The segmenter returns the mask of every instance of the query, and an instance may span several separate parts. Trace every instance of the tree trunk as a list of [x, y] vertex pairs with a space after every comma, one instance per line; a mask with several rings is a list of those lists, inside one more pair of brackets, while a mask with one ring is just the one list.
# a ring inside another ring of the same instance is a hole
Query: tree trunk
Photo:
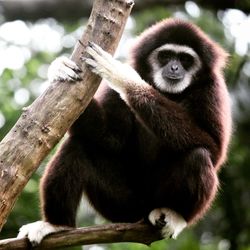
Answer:
[[62, 137], [68, 129], [84, 110], [90, 101], [98, 87], [101, 79], [89, 71], [82, 63], [80, 59], [85, 53], [84, 51], [88, 41], [92, 41], [111, 53], [114, 53], [123, 31], [127, 18], [129, 15], [133, 4], [132, 0], [95, 0], [86, 30], [80, 41], [76, 45], [71, 57], [83, 69], [82, 81], [75, 83], [53, 83], [45, 92], [45, 93], [35, 100], [33, 104], [26, 108], [21, 116], [15, 125], [2, 141], [0, 145], [0, 230], [1, 230], [19, 194], [35, 170], [50, 151]]

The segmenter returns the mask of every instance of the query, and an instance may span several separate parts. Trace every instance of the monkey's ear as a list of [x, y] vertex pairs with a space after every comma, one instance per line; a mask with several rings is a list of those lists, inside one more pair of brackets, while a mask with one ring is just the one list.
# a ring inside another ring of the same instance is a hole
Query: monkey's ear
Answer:
[[204, 39], [202, 50], [202, 54], [201, 57], [208, 68], [215, 68], [221, 70], [223, 70], [227, 64], [229, 56], [229, 55], [221, 46], [209, 39], [207, 40]]
[[230, 55], [221, 47], [220, 46], [216, 46], [217, 59], [216, 64], [219, 69], [224, 69], [226, 66], [228, 62], [229, 58]]

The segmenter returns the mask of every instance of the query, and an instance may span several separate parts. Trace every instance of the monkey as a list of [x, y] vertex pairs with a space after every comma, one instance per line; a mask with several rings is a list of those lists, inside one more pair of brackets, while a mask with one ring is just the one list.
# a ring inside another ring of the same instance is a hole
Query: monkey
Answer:
[[[84, 193], [95, 210], [106, 219], [113, 222], [136, 222], [142, 219], [161, 230], [163, 237], [176, 238], [184, 228], [197, 222], [207, 212], [216, 196], [219, 185], [218, 171], [226, 161], [231, 135], [232, 124], [229, 93], [224, 78], [223, 69], [225, 68], [228, 56], [224, 49], [210, 38], [197, 26], [189, 22], [177, 19], [169, 18], [156, 23], [137, 37], [131, 49], [128, 63], [123, 63], [114, 58], [99, 46], [90, 42], [86, 49], [87, 57], [82, 58], [83, 64], [104, 80], [88, 106], [68, 131], [68, 136], [48, 165], [42, 178], [40, 188], [43, 220], [25, 225], [20, 230], [18, 238], [27, 236], [33, 245], [39, 244], [43, 237], [50, 233], [76, 226], [75, 218], [80, 199]], [[57, 58], [49, 68], [49, 81], [79, 81], [81, 77], [81, 67], [68, 58]]]

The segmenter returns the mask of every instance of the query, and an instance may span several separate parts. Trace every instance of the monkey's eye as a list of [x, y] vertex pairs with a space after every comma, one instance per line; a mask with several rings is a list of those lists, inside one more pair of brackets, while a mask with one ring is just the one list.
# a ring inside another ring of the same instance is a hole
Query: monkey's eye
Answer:
[[163, 51], [159, 51], [157, 57], [160, 64], [163, 65], [165, 64], [174, 57], [174, 53], [171, 51], [165, 50], [161, 50]]
[[194, 62], [194, 58], [189, 54], [185, 53], [180, 53], [179, 55], [179, 59], [184, 67], [184, 68], [188, 68], [192, 66]]

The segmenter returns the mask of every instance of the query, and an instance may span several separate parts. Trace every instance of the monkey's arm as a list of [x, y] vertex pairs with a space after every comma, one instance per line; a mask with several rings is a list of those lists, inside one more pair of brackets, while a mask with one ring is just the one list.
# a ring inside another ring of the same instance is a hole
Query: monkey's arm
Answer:
[[[105, 150], [115, 152], [120, 150], [125, 142], [127, 135], [131, 126], [131, 115], [127, 106], [120, 99], [119, 94], [109, 88], [106, 84], [102, 82], [97, 93], [91, 101], [84, 112], [74, 123], [69, 130], [69, 134], [73, 136], [75, 135], [79, 138], [82, 138], [96, 146], [105, 147]], [[65, 57], [60, 57], [53, 61], [48, 70], [48, 78], [51, 83], [55, 81], [57, 82], [66, 81], [72, 82], [73, 85], [75, 81], [81, 80], [81, 69], [71, 60]], [[115, 110], [111, 107], [116, 106]], [[108, 99], [105, 96], [105, 92]]]
[[[75, 122], [72, 126], [69, 131], [70, 135], [79, 137], [86, 141], [94, 147], [98, 147], [103, 148], [106, 152], [119, 153], [126, 141], [127, 136], [130, 130], [132, 121], [132, 117], [127, 108], [122, 101], [118, 99], [112, 106], [115, 106], [115, 110], [105, 104], [99, 103], [97, 100], [93, 99], [88, 106], [84, 112]], [[110, 98], [117, 98], [111, 96]]]
[[142, 79], [139, 75], [133, 68], [114, 59], [111, 55], [104, 51], [98, 46], [92, 43], [91, 42], [87, 48], [87, 52], [91, 55], [91, 58], [84, 58], [84, 61], [88, 64], [92, 71], [109, 81], [109, 86], [120, 94], [120, 95], [141, 121], [159, 138], [164, 139], [170, 147], [182, 149], [191, 145], [199, 147], [202, 146], [212, 149], [217, 148], [213, 140], [208, 133], [198, 127], [190, 114], [180, 105], [168, 99]]

